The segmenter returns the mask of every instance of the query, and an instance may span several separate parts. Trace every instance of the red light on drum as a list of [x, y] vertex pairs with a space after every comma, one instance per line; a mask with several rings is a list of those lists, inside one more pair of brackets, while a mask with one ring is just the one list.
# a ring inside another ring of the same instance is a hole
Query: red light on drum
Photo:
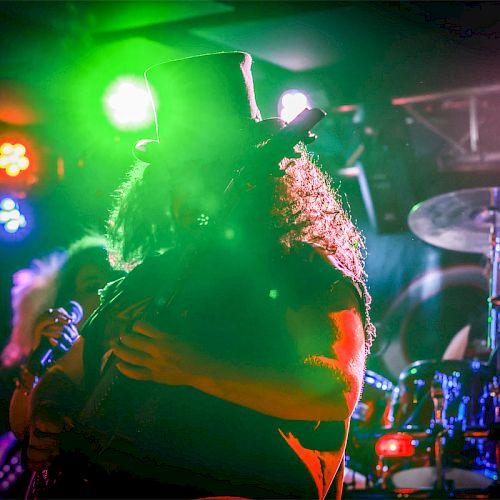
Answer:
[[413, 440], [411, 436], [403, 433], [397, 433], [393, 434], [388, 434], [381, 437], [378, 440], [375, 447], [376, 455], [383, 457], [412, 457], [415, 453], [415, 447], [412, 442]]

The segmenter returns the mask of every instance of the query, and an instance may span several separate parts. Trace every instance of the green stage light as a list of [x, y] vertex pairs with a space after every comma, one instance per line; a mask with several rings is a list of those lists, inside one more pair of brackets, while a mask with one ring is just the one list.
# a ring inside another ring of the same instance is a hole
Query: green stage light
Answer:
[[152, 124], [154, 117], [148, 93], [144, 81], [134, 76], [124, 76], [116, 79], [108, 88], [105, 93], [103, 100], [106, 114], [111, 123], [118, 128], [124, 130], [136, 130], [144, 128]]
[[[154, 137], [155, 128], [153, 116], [149, 115], [149, 125], [143, 125], [142, 118], [135, 121], [136, 110], [141, 118], [144, 112], [151, 113], [151, 105], [146, 95], [146, 85], [143, 72], [151, 65], [181, 57], [182, 53], [177, 49], [143, 38], [134, 37], [111, 42], [99, 43], [88, 47], [71, 69], [61, 80], [61, 98], [69, 103], [62, 112], [67, 113], [65, 120], [72, 124], [71, 130], [58, 131], [55, 126], [53, 132], [59, 136], [71, 134], [77, 143], [85, 136], [87, 144], [92, 144], [92, 155], [99, 151], [108, 154], [109, 149], [121, 144], [120, 152], [143, 137]], [[137, 88], [141, 89], [136, 99], [125, 99], [125, 103], [135, 101], [128, 117], [115, 110], [115, 105], [119, 110], [124, 97], [112, 97], [118, 88], [118, 96], [129, 95], [129, 86], [118, 85], [123, 80], [131, 80]], [[120, 165], [110, 161], [107, 169], [102, 169], [103, 176], [113, 177]]]

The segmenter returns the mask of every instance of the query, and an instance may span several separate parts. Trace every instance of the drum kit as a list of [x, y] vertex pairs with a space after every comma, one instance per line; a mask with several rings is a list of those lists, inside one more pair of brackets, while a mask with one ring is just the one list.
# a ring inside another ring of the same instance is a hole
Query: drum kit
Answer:
[[500, 259], [500, 187], [486, 187], [460, 190], [436, 196], [416, 205], [410, 212], [408, 221], [411, 231], [423, 241], [448, 250], [489, 255], [490, 270], [487, 333], [488, 359], [432, 360], [416, 361], [404, 369], [396, 385], [373, 371], [366, 370], [363, 395], [353, 415], [350, 436], [346, 452], [346, 472], [344, 482], [344, 498], [500, 498], [500, 448], [499, 444], [500, 428], [500, 356], [497, 348], [500, 337], [499, 321], [500, 303], [499, 265]]

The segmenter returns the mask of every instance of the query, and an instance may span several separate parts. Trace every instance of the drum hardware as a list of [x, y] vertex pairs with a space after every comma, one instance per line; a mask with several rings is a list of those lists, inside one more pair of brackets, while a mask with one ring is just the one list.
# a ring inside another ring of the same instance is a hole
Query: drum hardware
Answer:
[[499, 331], [499, 322], [500, 304], [498, 299], [500, 295], [499, 270], [500, 262], [500, 216], [499, 194], [500, 188], [491, 188], [490, 197], [490, 204], [488, 208], [490, 216], [490, 262], [491, 266], [490, 277], [489, 310], [489, 346], [492, 352], [496, 357], [496, 374], [500, 375], [500, 358], [497, 353]]
[[[500, 412], [499, 397], [500, 355], [498, 351], [500, 340], [500, 284], [499, 280], [500, 258], [500, 187], [486, 187], [461, 190], [440, 195], [425, 201], [412, 208], [408, 217], [408, 223], [411, 230], [422, 240], [438, 247], [461, 252], [489, 255], [490, 271], [488, 307], [487, 345], [490, 353], [489, 364], [493, 369], [494, 373], [486, 387], [486, 392], [493, 406], [493, 414], [488, 417], [485, 408], [479, 422], [465, 422], [462, 430], [465, 438], [489, 440], [495, 447], [494, 459], [496, 471], [496, 478], [492, 487], [499, 489], [500, 485], [498, 478], [500, 474]], [[478, 424], [490, 427], [487, 431], [472, 431], [467, 431]], [[439, 466], [438, 454], [443, 449], [436, 445], [436, 462]], [[439, 411], [435, 404], [435, 415]], [[485, 397], [479, 403], [484, 405]]]
[[430, 395], [432, 399], [434, 408], [434, 431], [437, 430], [434, 444], [434, 448], [436, 468], [436, 478], [435, 489], [439, 491], [444, 491], [445, 481], [443, 462], [443, 452], [445, 435], [447, 432], [443, 419], [443, 410], [445, 410], [446, 401], [444, 396], [443, 383], [443, 375], [440, 373], [436, 373], [431, 384], [430, 391]]
[[[498, 216], [498, 187], [464, 189], [439, 195], [417, 204], [411, 209], [408, 218], [408, 224], [411, 231], [418, 237], [425, 242], [438, 247], [454, 251], [486, 255], [490, 254], [492, 245], [492, 228], [497, 227], [500, 222]], [[492, 293], [492, 297], [500, 296], [500, 293]]]
[[[496, 404], [492, 394], [492, 366], [478, 361], [424, 360], [409, 365], [400, 375], [398, 385], [393, 392], [389, 417], [392, 426], [385, 431], [388, 436], [382, 436], [377, 444], [378, 461], [377, 468], [377, 485], [388, 492], [416, 491], [425, 492], [433, 497], [444, 498], [463, 495], [465, 491], [474, 488], [482, 490], [491, 486], [496, 478], [495, 448], [489, 428], [494, 418], [493, 408]], [[413, 453], [405, 455], [395, 445], [390, 453], [381, 449], [380, 443], [392, 438], [389, 433], [399, 433], [399, 440], [412, 443]]]
[[434, 420], [436, 424], [441, 425], [443, 424], [443, 412], [445, 405], [445, 400], [444, 396], [442, 374], [436, 374], [431, 384], [430, 393], [433, 402], [434, 410]]
[[346, 475], [344, 479], [344, 486], [346, 491], [352, 491], [361, 489], [365, 491], [375, 486], [376, 476], [375, 469], [377, 461], [377, 457], [375, 453], [375, 443], [384, 432], [388, 424], [387, 417], [392, 393], [394, 386], [392, 382], [383, 376], [367, 368], [364, 375], [364, 385], [362, 395], [352, 415], [351, 426], [346, 451]]
[[435, 438], [434, 447], [435, 458], [436, 468], [436, 481], [434, 487], [435, 490], [440, 491], [445, 491], [445, 472], [443, 464], [443, 460], [444, 446], [445, 435], [448, 433], [448, 429], [442, 427], [437, 433]]
[[379, 425], [375, 447], [378, 458], [375, 487], [398, 495], [413, 492], [426, 492], [434, 498], [462, 497], [473, 491], [483, 498], [495, 498], [500, 468], [500, 415], [499, 396], [500, 356], [497, 356], [499, 340], [500, 285], [498, 281], [500, 262], [500, 187], [463, 190], [438, 196], [415, 206], [408, 217], [409, 226], [415, 234], [428, 243], [450, 250], [484, 254], [490, 253], [490, 285], [488, 305], [489, 318], [487, 339], [490, 355], [488, 364], [478, 361], [430, 360], [418, 361], [408, 366], [400, 375], [397, 387], [393, 388], [385, 427]]
[[408, 217], [408, 224], [413, 233], [427, 243], [445, 249], [469, 253], [489, 254], [490, 268], [490, 286], [488, 303], [489, 313], [488, 342], [491, 354], [495, 357], [496, 375], [500, 374], [500, 357], [496, 355], [499, 335], [500, 291], [499, 275], [500, 259], [500, 187], [486, 187], [482, 188], [465, 189], [447, 193], [431, 198], [416, 205], [411, 210]]

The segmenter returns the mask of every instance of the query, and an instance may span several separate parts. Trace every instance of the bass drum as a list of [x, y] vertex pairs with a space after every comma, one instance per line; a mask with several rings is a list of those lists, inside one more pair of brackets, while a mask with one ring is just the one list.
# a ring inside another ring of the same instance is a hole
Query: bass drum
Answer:
[[443, 436], [443, 450], [442, 457], [445, 480], [453, 482], [454, 488], [462, 490], [489, 487], [497, 478], [495, 459], [495, 443], [487, 438], [488, 429], [494, 418], [494, 406], [491, 391], [493, 372], [491, 367], [478, 361], [427, 360], [414, 362], [400, 374], [398, 385], [394, 390], [388, 416], [390, 432], [408, 436], [412, 449], [404, 455], [380, 456], [377, 468], [380, 483], [387, 489], [411, 489], [426, 490], [434, 488], [436, 481], [435, 437], [433, 393], [443, 396], [443, 425], [446, 430]]

